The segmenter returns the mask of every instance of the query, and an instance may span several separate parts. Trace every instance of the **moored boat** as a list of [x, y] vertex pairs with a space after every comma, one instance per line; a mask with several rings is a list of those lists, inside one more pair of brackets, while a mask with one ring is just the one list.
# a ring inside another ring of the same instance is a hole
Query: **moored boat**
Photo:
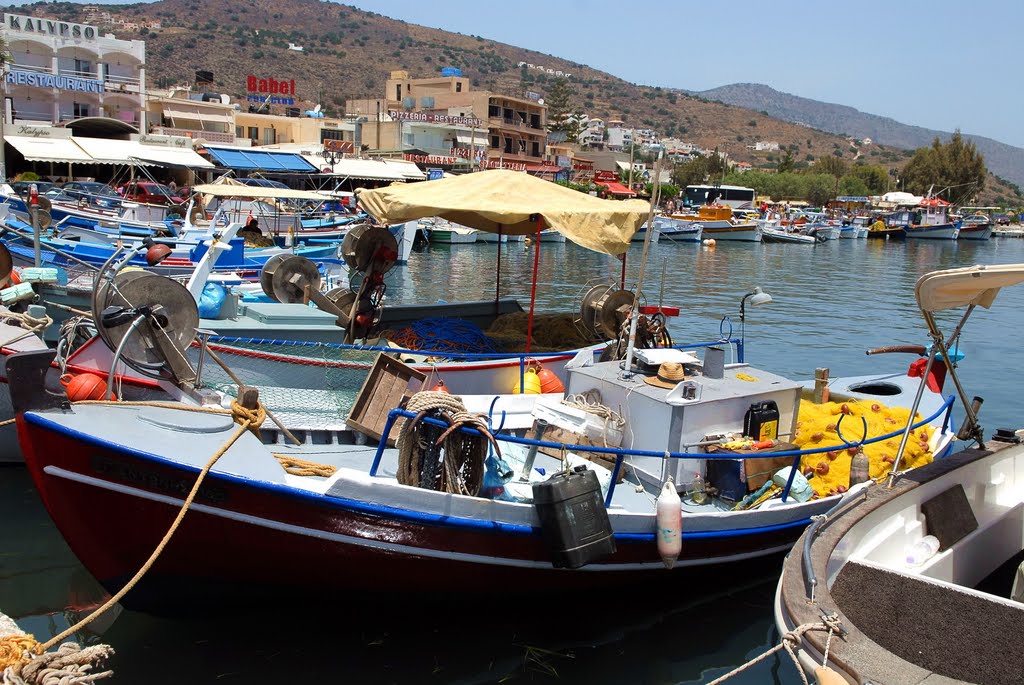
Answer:
[[960, 221], [958, 239], [963, 240], [989, 240], [992, 234], [992, 221], [987, 215], [979, 213], [965, 217]]

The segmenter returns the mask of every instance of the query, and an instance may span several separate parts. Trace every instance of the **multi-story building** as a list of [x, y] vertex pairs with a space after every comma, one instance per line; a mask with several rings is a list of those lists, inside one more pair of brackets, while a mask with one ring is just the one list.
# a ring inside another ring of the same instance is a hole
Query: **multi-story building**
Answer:
[[10, 67], [4, 83], [6, 121], [45, 123], [56, 125], [96, 117], [112, 119], [123, 123], [125, 133], [145, 130], [146, 89], [145, 80], [145, 42], [137, 40], [119, 40], [111, 34], [104, 34], [95, 26], [15, 14], [5, 13], [0, 31], [10, 53]]
[[354, 100], [347, 103], [347, 114], [365, 117], [363, 143], [373, 146], [378, 138], [382, 140], [377, 149], [415, 148], [427, 152], [433, 149], [443, 152], [447, 147], [448, 157], [473, 160], [474, 164], [491, 167], [501, 166], [522, 168], [543, 163], [546, 143], [546, 107], [537, 100], [486, 91], [473, 90], [469, 79], [461, 76], [460, 71], [444, 69], [441, 77], [413, 79], [404, 71], [394, 71], [386, 82], [384, 99]]

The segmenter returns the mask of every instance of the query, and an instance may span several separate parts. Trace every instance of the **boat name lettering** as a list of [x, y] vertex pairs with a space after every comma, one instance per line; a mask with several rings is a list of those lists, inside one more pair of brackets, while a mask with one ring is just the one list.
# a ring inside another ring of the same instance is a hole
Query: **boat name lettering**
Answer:
[[[91, 460], [91, 467], [98, 474], [113, 480], [143, 487], [147, 489], [182, 498], [186, 497], [194, 483], [194, 479], [179, 478], [99, 456], [94, 456]], [[213, 503], [222, 503], [229, 498], [224, 488], [203, 484], [195, 500]]]
[[419, 112], [409, 112], [394, 110], [389, 110], [388, 114], [393, 120], [456, 125], [461, 125], [475, 127], [482, 127], [483, 121], [474, 117], [457, 116]]
[[103, 93], [103, 81], [61, 75], [57, 75], [16, 70], [12, 70], [7, 74], [6, 81], [11, 84], [50, 88], [56, 88], [60, 90], [79, 91], [93, 93]]
[[28, 33], [42, 34], [57, 37], [95, 40], [99, 34], [95, 26], [86, 25], [47, 19], [41, 19], [28, 16], [4, 13], [3, 25], [7, 30]]
[[247, 92], [252, 93], [292, 96], [296, 95], [295, 83], [294, 79], [288, 80], [283, 79], [279, 80], [271, 78], [259, 78], [254, 75], [248, 75], [246, 81], [246, 88]]

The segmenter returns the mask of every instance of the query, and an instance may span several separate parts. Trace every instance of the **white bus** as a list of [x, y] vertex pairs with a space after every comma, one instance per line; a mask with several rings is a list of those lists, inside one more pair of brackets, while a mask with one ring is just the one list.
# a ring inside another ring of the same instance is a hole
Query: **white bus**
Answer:
[[748, 209], [753, 207], [755, 191], [751, 188], [727, 185], [692, 185], [685, 188], [685, 204], [689, 206], [700, 206], [716, 202], [720, 204], [729, 206], [735, 209]]

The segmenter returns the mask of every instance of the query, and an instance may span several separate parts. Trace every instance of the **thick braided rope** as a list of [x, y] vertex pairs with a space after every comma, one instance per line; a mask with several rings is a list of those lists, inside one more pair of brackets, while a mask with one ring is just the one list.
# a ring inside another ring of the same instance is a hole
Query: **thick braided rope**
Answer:
[[763, 653], [724, 675], [708, 683], [707, 685], [719, 685], [734, 676], [744, 671], [775, 653], [783, 649], [789, 654], [804, 684], [809, 685], [794, 649], [799, 645], [804, 633], [813, 630], [826, 631], [830, 629], [824, 622], [803, 624], [784, 634], [779, 644], [774, 646]]

